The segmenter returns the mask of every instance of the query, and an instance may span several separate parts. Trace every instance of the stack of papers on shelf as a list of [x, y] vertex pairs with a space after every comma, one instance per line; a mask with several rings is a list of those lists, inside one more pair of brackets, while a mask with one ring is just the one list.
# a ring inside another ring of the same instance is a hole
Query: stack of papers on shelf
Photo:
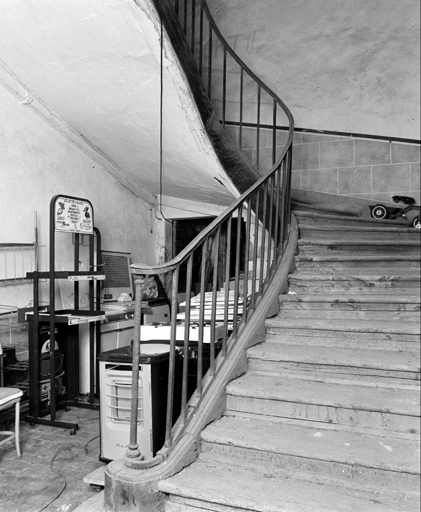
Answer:
[[[213, 292], [206, 292], [204, 295], [204, 321], [208, 321], [212, 320], [219, 321], [224, 321], [225, 317], [226, 301], [226, 296], [225, 291], [216, 292], [216, 305], [215, 316], [212, 317], [213, 299], [214, 295]], [[190, 304], [190, 322], [199, 321], [201, 297], [201, 293], [191, 299]], [[228, 314], [227, 321], [233, 321], [235, 309], [234, 290], [230, 290], [227, 298], [228, 306]], [[243, 297], [238, 297], [237, 306], [237, 310], [238, 316], [241, 316], [243, 312]], [[186, 315], [185, 311], [177, 314], [177, 320], [185, 320]], [[186, 302], [180, 304], [180, 307], [186, 306]]]
[[[105, 311], [106, 314], [123, 313], [127, 313], [134, 312], [135, 308], [135, 301], [118, 302], [117, 301], [113, 302], [107, 302], [101, 304], [101, 310]], [[141, 308], [148, 308], [148, 302], [142, 301]]]

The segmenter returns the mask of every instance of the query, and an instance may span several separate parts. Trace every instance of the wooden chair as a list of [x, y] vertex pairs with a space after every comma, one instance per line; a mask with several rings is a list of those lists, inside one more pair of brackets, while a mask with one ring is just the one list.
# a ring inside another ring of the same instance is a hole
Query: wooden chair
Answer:
[[[0, 430], [0, 436], [6, 436], [6, 438], [0, 441], [0, 446], [14, 439], [18, 458], [21, 458], [19, 438], [20, 405], [20, 401], [23, 393], [20, 389], [11, 387], [0, 387], [0, 411], [8, 409], [15, 405], [15, 431], [6, 431]], [[0, 343], [0, 361], [2, 356], [2, 349]]]

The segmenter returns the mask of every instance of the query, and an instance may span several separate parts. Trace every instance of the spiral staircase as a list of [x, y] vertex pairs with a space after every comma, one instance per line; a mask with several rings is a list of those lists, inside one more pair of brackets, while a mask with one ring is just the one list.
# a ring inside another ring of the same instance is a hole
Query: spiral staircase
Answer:
[[334, 215], [295, 211], [300, 231], [295, 265], [289, 276], [289, 292], [280, 295], [280, 312], [266, 321], [266, 340], [248, 350], [248, 369], [244, 375], [229, 383], [226, 390], [226, 410], [222, 418], [206, 427], [201, 435], [200, 451], [197, 461], [177, 475], [160, 483], [159, 487], [167, 496], [165, 512], [233, 511], [282, 512], [419, 511], [420, 355], [420, 232], [402, 225], [359, 220]]
[[[172, 428], [172, 406], [168, 400], [166, 442], [154, 460], [115, 461], [106, 468], [105, 495], [101, 508], [109, 512], [135, 511], [160, 512], [286, 512], [419, 511], [420, 243], [420, 232], [398, 221], [378, 221], [353, 218], [333, 212], [291, 210], [291, 175], [293, 119], [283, 102], [242, 63], [226, 43], [213, 21], [204, 1], [155, 0], [156, 7], [185, 72], [208, 135], [233, 184], [242, 195], [172, 262], [154, 266], [135, 264], [132, 269], [135, 277], [158, 273], [171, 275], [171, 296], [177, 296], [180, 265], [187, 264], [187, 291], [191, 284], [191, 262], [199, 250], [206, 269], [206, 246], [213, 246], [211, 289], [214, 296], [220, 288], [218, 272], [224, 274], [222, 292], [228, 294], [229, 268], [219, 268], [215, 254], [246, 254], [246, 269], [235, 268], [235, 302], [239, 297], [239, 281], [252, 283], [246, 293], [249, 299], [242, 318], [234, 318], [230, 339], [225, 339], [218, 357], [211, 351], [211, 369], [198, 383], [197, 396], [189, 400], [183, 393], [180, 417]], [[261, 125], [268, 122], [263, 113], [263, 96], [271, 107], [273, 142], [271, 168], [259, 178], [259, 149], [254, 166], [241, 153], [241, 129], [249, 120], [244, 100], [251, 95], [246, 78], [256, 86], [257, 118], [254, 122], [258, 148]], [[236, 144], [225, 134], [232, 105], [227, 96], [232, 76], [240, 79], [239, 116], [236, 121], [240, 134]], [[216, 98], [212, 40], [221, 45], [223, 70], [215, 80], [223, 95]], [[231, 246], [230, 236], [242, 217], [246, 224], [245, 248]], [[288, 137], [280, 149], [276, 145], [281, 110], [288, 121]], [[175, 343], [172, 337], [170, 359], [175, 356]]]

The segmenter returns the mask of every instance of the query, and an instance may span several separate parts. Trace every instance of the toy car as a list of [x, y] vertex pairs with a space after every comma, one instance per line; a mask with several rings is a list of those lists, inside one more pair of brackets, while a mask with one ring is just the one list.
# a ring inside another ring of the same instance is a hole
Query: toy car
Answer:
[[[406, 196], [394, 196], [391, 198], [394, 203], [403, 203], [404, 206], [400, 208], [396, 207], [389, 207], [382, 204], [370, 205], [371, 215], [374, 219], [395, 219], [399, 217], [406, 218], [406, 214], [412, 210], [420, 211], [421, 210], [420, 206], [415, 204], [416, 202], [414, 198]], [[421, 217], [419, 213], [409, 221], [412, 226], [417, 229], [421, 229]]]

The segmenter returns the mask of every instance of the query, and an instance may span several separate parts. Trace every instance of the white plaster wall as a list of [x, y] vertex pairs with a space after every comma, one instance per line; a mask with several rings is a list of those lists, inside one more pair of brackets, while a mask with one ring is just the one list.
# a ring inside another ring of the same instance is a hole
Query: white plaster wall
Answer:
[[[39, 108], [43, 105], [89, 145], [113, 166], [112, 174], [139, 196], [153, 204], [156, 196], [160, 194], [217, 205], [228, 206], [237, 193], [222, 167], [208, 138], [183, 71], [167, 36], [163, 36], [162, 73], [162, 84], [161, 75], [160, 19], [151, 0], [0, 0], [0, 82], [10, 83], [13, 77], [33, 106]], [[160, 164], [161, 150], [160, 125], [162, 112], [162, 168]]]
[[[34, 241], [34, 212], [37, 212], [39, 244], [39, 270], [48, 270], [49, 222], [49, 207], [51, 198], [58, 193], [89, 199], [93, 204], [95, 216], [95, 226], [101, 231], [102, 249], [131, 252], [133, 262], [156, 263], [164, 250], [164, 221], [157, 220], [154, 211], [128, 189], [121, 185], [93, 159], [79, 149], [6, 89], [0, 86], [0, 243], [29, 243]], [[0, 304], [26, 305], [32, 297], [32, 286], [0, 286]], [[57, 237], [57, 260], [64, 261], [72, 260], [71, 234]], [[45, 301], [47, 286], [44, 282], [42, 293]]]
[[254, 72], [284, 100], [293, 113], [298, 127], [420, 139], [420, 0], [207, 0], [217, 24], [232, 47]]

